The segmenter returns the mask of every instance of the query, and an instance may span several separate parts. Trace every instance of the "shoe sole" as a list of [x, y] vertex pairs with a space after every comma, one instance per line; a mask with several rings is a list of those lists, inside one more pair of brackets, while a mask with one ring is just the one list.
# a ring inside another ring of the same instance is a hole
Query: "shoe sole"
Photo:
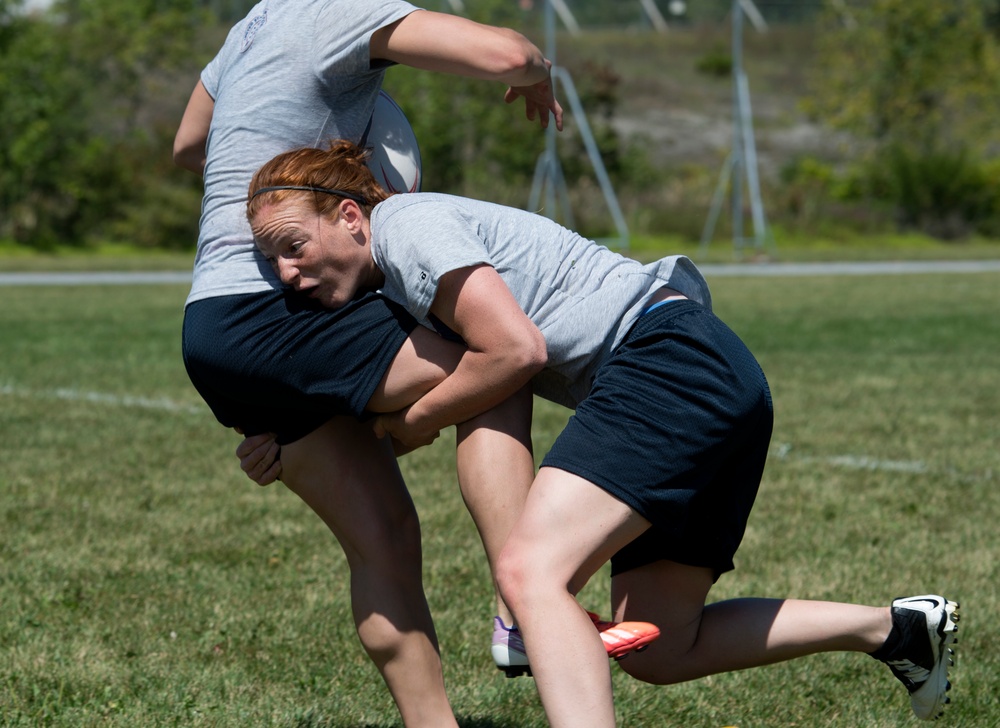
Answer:
[[[506, 677], [512, 678], [524, 675], [530, 677], [532, 676], [530, 666], [527, 662], [527, 657], [523, 654], [500, 645], [493, 645], [491, 648], [491, 655], [497, 668], [505, 673]], [[515, 661], [525, 660], [523, 664], [512, 663], [512, 656]]]
[[505, 666], [497, 665], [497, 668], [503, 672], [508, 679], [514, 678], [522, 676], [529, 677], [533, 677], [530, 666]]
[[960, 620], [959, 604], [946, 599], [940, 619], [936, 625], [928, 624], [928, 634], [934, 647], [935, 665], [924, 684], [918, 690], [911, 694], [911, 706], [916, 716], [923, 720], [936, 720], [943, 714], [945, 705], [951, 702], [947, 693], [952, 688], [948, 676], [949, 668], [955, 664], [958, 624]]

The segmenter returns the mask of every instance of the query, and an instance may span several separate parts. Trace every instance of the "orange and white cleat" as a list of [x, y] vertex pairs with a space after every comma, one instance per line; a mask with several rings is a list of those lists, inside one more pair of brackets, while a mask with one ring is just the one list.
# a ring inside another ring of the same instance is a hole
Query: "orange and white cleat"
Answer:
[[[618, 660], [622, 659], [633, 652], [640, 652], [660, 636], [660, 631], [654, 624], [643, 622], [625, 622], [619, 623], [601, 620], [597, 614], [587, 612], [600, 634], [609, 657]], [[503, 671], [509, 678], [524, 675], [531, 676], [531, 670], [520, 633], [516, 626], [507, 627], [499, 617], [495, 617], [491, 653], [497, 668]]]
[[598, 614], [587, 612], [598, 630], [604, 643], [608, 656], [617, 660], [621, 660], [634, 652], [641, 652], [660, 636], [660, 629], [649, 622], [627, 621], [618, 623], [601, 620]]

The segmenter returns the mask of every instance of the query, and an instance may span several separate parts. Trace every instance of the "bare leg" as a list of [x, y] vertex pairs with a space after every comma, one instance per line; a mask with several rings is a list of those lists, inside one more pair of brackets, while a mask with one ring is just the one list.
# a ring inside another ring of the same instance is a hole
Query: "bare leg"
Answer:
[[[478, 529], [490, 566], [491, 574], [495, 575], [500, 552], [514, 524], [521, 515], [534, 474], [530, 435], [532, 404], [530, 389], [526, 388], [492, 410], [457, 426], [457, 469], [459, 482], [466, 505]], [[501, 598], [494, 575], [494, 589], [496, 593], [497, 613], [509, 627], [513, 622], [513, 617]]]
[[497, 572], [502, 595], [513, 612], [525, 642], [539, 694], [550, 724], [555, 728], [611, 727], [615, 724], [609, 661], [600, 636], [574, 596], [575, 586], [594, 573], [612, 554], [647, 528], [649, 524], [621, 502], [582, 478], [554, 468], [542, 468], [532, 484], [524, 511], [501, 554]]
[[[457, 426], [457, 472], [462, 495], [479, 532], [493, 575], [500, 551], [514, 523], [520, 515], [534, 474], [530, 434], [532, 403], [530, 388], [526, 387], [507, 401], [475, 418]], [[410, 404], [453, 371], [465, 349], [419, 326], [405, 342], [369, 403], [373, 411], [390, 411]], [[508, 626], [512, 623], [512, 616], [496, 590], [497, 613]]]
[[458, 727], [445, 692], [436, 636], [422, 586], [419, 524], [415, 510], [398, 469], [388, 441], [378, 441], [370, 429], [349, 418], [336, 418], [306, 437], [282, 448], [283, 478], [286, 485], [303, 499], [329, 527], [344, 550], [351, 572], [352, 611], [361, 642], [383, 676], [407, 727]]
[[890, 608], [818, 601], [767, 599], [736, 599], [704, 605], [712, 580], [711, 570], [662, 561], [614, 576], [612, 587], [616, 613], [628, 619], [643, 619], [657, 624], [663, 637], [644, 652], [631, 656], [620, 664], [627, 673], [647, 682], [662, 684], [694, 679], [712, 674], [764, 665], [825, 651], [848, 651], [871, 652], [883, 644], [891, 628]]
[[[523, 517], [515, 526], [501, 556], [497, 571], [503, 596], [517, 618], [546, 713], [552, 726], [613, 727], [614, 715], [608, 662], [598, 638], [572, 595], [573, 576], [589, 575], [623, 545], [645, 530], [649, 524], [621, 501], [580, 477], [552, 468], [542, 468], [531, 488]], [[621, 667], [635, 677], [652, 683], [671, 683], [717, 673], [768, 664], [822, 651], [841, 650], [870, 652], [881, 646], [892, 628], [889, 608], [801, 600], [737, 599], [704, 606], [712, 581], [711, 570], [662, 561], [614, 576], [612, 587], [616, 619], [648, 621], [658, 625], [663, 636], [645, 651], [620, 662]]]

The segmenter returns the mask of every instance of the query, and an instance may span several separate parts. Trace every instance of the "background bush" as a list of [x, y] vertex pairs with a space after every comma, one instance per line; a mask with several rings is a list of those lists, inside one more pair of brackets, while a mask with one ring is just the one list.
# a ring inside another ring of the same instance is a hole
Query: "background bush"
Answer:
[[[787, 82], [791, 72], [812, 75], [812, 88], [801, 100], [812, 121], [847, 140], [834, 152], [802, 153], [761, 176], [769, 223], [779, 230], [832, 235], [914, 230], [949, 240], [999, 233], [1000, 135], [993, 121], [1000, 109], [1000, 54], [996, 51], [1000, 12], [996, 0], [874, 0], [867, 4], [759, 3], [773, 29], [765, 36], [748, 30], [746, 53], [752, 82], [767, 93]], [[57, 0], [45, 13], [25, 14], [23, 0], [0, 0], [0, 233], [0, 239], [40, 249], [122, 242], [146, 248], [191, 249], [196, 239], [202, 182], [171, 163], [172, 139], [192, 86], [233, 22], [252, 4], [250, 0]], [[666, 37], [650, 32], [635, 4], [576, 0], [572, 6], [584, 31], [579, 37], [560, 33], [558, 63], [570, 72], [631, 233], [698, 240], [718, 175], [721, 158], [658, 159], [657, 141], [642, 133], [621, 134], [622, 106], [648, 94], [647, 107], [670, 110], [685, 104], [723, 119], [730, 109], [712, 107], [729, 96], [728, 0], [692, 4]], [[427, 189], [484, 198], [525, 207], [546, 138], [524, 120], [522, 107], [501, 104], [501, 86], [393, 68], [385, 86], [408, 113], [420, 141]], [[595, 239], [609, 234], [613, 226], [574, 118], [570, 115], [557, 144], [575, 226]], [[464, 0], [472, 19], [519, 28], [541, 45], [542, 2], [525, 5], [507, 0]]]

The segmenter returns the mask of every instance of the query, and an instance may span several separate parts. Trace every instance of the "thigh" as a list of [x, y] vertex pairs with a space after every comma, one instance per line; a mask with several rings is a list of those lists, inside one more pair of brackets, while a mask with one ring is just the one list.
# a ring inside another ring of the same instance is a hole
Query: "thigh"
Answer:
[[465, 350], [464, 346], [446, 340], [428, 329], [419, 326], [411, 332], [400, 348], [366, 406], [372, 412], [394, 412], [410, 405], [452, 373]]
[[385, 561], [413, 553], [419, 563], [419, 526], [416, 511], [399, 470], [388, 439], [378, 440], [369, 426], [347, 417], [339, 417], [331, 420], [308, 435], [282, 448], [283, 482], [305, 502], [324, 522], [338, 539], [352, 568], [371, 560]]
[[575, 590], [575, 586], [583, 583], [620, 548], [648, 528], [648, 522], [627, 505], [596, 485], [577, 475], [556, 468], [542, 467], [531, 486], [522, 516], [511, 533], [505, 550], [518, 556], [515, 560], [540, 579]]
[[683, 654], [696, 640], [708, 593], [714, 582], [715, 574], [711, 568], [692, 566], [666, 560], [661, 560], [612, 576], [612, 609], [615, 620], [647, 621], [656, 624], [664, 635], [670, 636], [657, 650], [673, 649]]
[[615, 573], [663, 559], [714, 568], [719, 574], [732, 568], [732, 557], [741, 539], [757, 490], [770, 437], [772, 413], [767, 383], [758, 364], [737, 336], [713, 315], [694, 302], [682, 301], [668, 304], [640, 318], [621, 345], [598, 372], [592, 388], [542, 463], [583, 476], [633, 508], [654, 526], [613, 560]]

